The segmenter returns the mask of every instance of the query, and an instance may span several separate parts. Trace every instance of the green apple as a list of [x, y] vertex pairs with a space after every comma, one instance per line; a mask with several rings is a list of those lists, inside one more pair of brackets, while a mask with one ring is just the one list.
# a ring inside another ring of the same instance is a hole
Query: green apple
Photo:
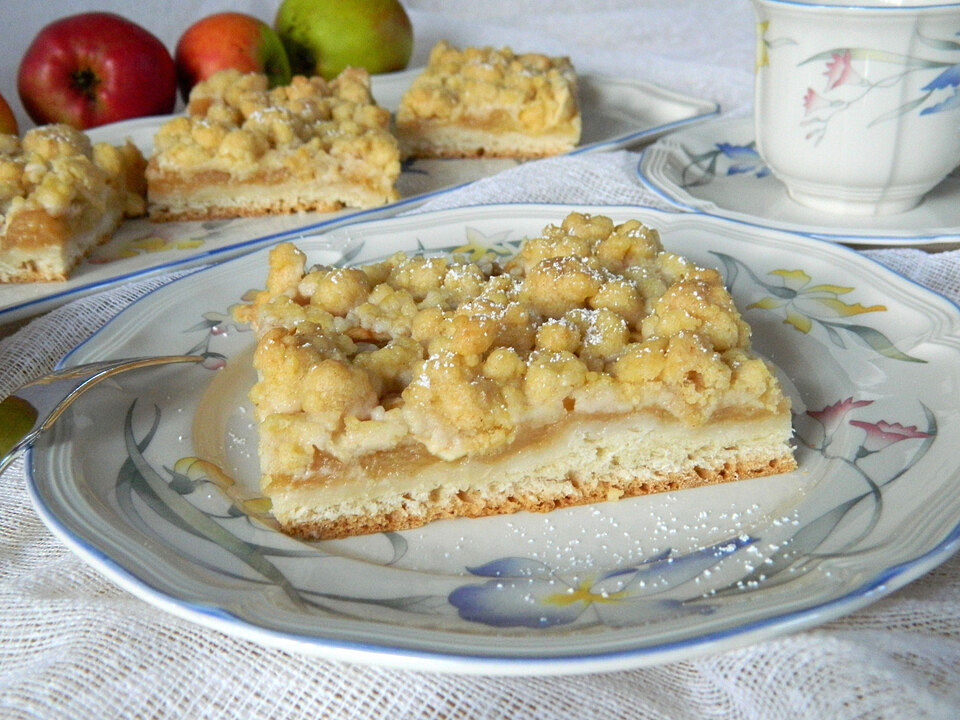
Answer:
[[410, 21], [399, 0], [284, 0], [277, 11], [275, 27], [287, 51], [292, 71], [297, 74], [318, 75], [330, 79], [349, 66], [366, 68], [372, 74], [405, 69], [412, 53], [413, 35]]

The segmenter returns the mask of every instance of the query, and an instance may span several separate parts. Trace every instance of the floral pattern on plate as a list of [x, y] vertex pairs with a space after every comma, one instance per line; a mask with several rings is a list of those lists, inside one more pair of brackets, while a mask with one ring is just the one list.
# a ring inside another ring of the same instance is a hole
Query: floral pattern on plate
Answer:
[[[400, 663], [425, 669], [512, 672], [570, 672], [629, 667], [724, 647], [835, 616], [888, 592], [944, 558], [960, 532], [960, 475], [952, 449], [960, 440], [960, 411], [939, 388], [960, 377], [960, 313], [946, 302], [905, 283], [866, 259], [824, 242], [797, 251], [790, 237], [711, 219], [639, 208], [594, 208], [619, 220], [637, 216], [661, 230], [666, 246], [704, 264], [722, 264], [732, 292], [754, 329], [754, 344], [781, 368], [792, 396], [800, 472], [559, 511], [437, 523], [418, 530], [308, 543], [278, 533], [257, 486], [255, 439], [244, 398], [250, 383], [250, 334], [231, 322], [226, 308], [264, 280], [267, 260], [262, 252], [186, 277], [134, 304], [68, 360], [178, 350], [190, 345], [223, 357], [223, 369], [161, 369], [80, 399], [70, 428], [43, 441], [31, 454], [30, 484], [44, 520], [80, 554], [140, 596], [203, 623], [279, 646], [351, 660]], [[366, 262], [395, 252], [505, 253], [571, 208], [516, 205], [445, 211], [367, 224], [301, 243], [313, 263]], [[829, 322], [863, 318], [900, 353], [926, 362], [908, 362], [851, 337], [843, 344], [783, 321], [783, 307], [748, 306], [766, 296], [783, 299], [785, 290], [865, 309]], [[883, 287], [883, 304], [872, 301]]]

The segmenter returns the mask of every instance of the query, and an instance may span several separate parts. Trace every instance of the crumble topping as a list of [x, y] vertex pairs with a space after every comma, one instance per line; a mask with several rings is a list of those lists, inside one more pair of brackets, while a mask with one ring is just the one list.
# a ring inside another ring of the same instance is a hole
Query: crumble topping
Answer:
[[0, 228], [5, 234], [12, 218], [21, 213], [39, 210], [54, 218], [71, 219], [91, 208], [103, 210], [108, 203], [119, 203], [127, 217], [144, 213], [144, 161], [140, 153], [130, 142], [118, 147], [105, 143], [92, 144], [85, 134], [67, 125], [56, 124], [35, 128], [25, 133], [22, 140], [15, 135], [0, 135]]
[[267, 76], [255, 73], [243, 74], [236, 70], [224, 70], [197, 84], [191, 92], [186, 115], [172, 119], [161, 127], [155, 138], [155, 163], [157, 168], [174, 172], [220, 170], [242, 180], [259, 173], [281, 170], [296, 177], [311, 178], [316, 174], [317, 163], [325, 158], [341, 164], [352, 175], [378, 181], [385, 177], [391, 185], [399, 174], [399, 155], [396, 142], [389, 132], [390, 112], [376, 105], [370, 93], [369, 76], [363, 69], [348, 68], [331, 82], [319, 77], [295, 76], [290, 85], [269, 89]]
[[570, 413], [613, 414], [648, 408], [695, 426], [728, 409], [745, 414], [777, 411], [785, 400], [766, 363], [749, 353], [749, 332], [716, 270], [703, 268], [663, 249], [657, 232], [634, 220], [617, 225], [607, 217], [574, 213], [525, 242], [517, 256], [503, 263], [489, 255], [474, 263], [459, 257], [409, 257], [399, 252], [385, 261], [357, 268], [307, 267], [305, 255], [289, 243], [272, 250], [266, 289], [238, 311], [238, 318], [255, 324], [259, 338], [254, 360], [260, 379], [250, 393], [264, 434], [277, 444], [265, 473], [294, 474], [310, 467], [315, 450], [344, 462], [407, 443], [419, 443], [444, 460], [498, 451], [517, 437], [518, 431], [554, 423]]
[[576, 94], [576, 75], [567, 57], [550, 57], [540, 54], [516, 54], [509, 48], [494, 49], [489, 47], [460, 50], [441, 40], [432, 50], [426, 70], [417, 77], [402, 99], [397, 115], [398, 124], [414, 122], [418, 119], [434, 119], [453, 122], [463, 122], [473, 125], [518, 127], [529, 133], [542, 133], [570, 123], [579, 118]]

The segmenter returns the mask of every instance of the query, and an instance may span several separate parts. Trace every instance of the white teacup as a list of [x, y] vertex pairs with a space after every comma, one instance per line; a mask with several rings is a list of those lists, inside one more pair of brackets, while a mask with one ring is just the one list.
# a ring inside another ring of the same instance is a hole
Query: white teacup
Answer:
[[771, 170], [785, 185], [792, 199], [810, 207], [838, 214], [876, 215], [903, 212], [913, 207], [960, 162], [960, 2], [862, 0], [856, 5], [834, 1], [752, 0], [758, 20], [755, 107], [757, 149]]

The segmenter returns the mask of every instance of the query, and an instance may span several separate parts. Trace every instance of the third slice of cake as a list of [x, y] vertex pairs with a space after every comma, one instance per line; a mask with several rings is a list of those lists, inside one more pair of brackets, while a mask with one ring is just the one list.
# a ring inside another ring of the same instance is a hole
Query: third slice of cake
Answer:
[[634, 220], [616, 226], [608, 217], [572, 214], [525, 243], [518, 255], [501, 266], [492, 260], [394, 255], [386, 261], [358, 268], [307, 267], [305, 255], [288, 243], [272, 250], [267, 286], [241, 314], [254, 323], [259, 338], [254, 360], [260, 379], [251, 392], [259, 424], [262, 485], [284, 530], [306, 537], [325, 538], [415, 527], [435, 519], [535, 511], [772, 474], [794, 469], [790, 406], [768, 364], [750, 352], [750, 332], [717, 274], [663, 249], [657, 233]]
[[398, 144], [389, 131], [390, 113], [372, 100], [367, 71], [348, 68], [330, 83], [319, 77], [295, 76], [290, 85], [269, 89], [266, 75], [228, 70], [219, 72], [192, 88], [187, 114], [164, 123], [155, 137], [155, 150], [147, 169], [149, 210], [152, 220], [187, 220], [306, 211], [332, 211], [345, 207], [368, 208], [394, 201], [399, 197], [394, 185], [400, 171]]
[[569, 59], [538, 54], [515, 54], [508, 48], [468, 48], [461, 51], [442, 40], [432, 50], [428, 65], [403, 96], [396, 117], [397, 134], [404, 155], [416, 157], [501, 157], [530, 158], [547, 156], [569, 151], [579, 143], [581, 125], [575, 73]]

